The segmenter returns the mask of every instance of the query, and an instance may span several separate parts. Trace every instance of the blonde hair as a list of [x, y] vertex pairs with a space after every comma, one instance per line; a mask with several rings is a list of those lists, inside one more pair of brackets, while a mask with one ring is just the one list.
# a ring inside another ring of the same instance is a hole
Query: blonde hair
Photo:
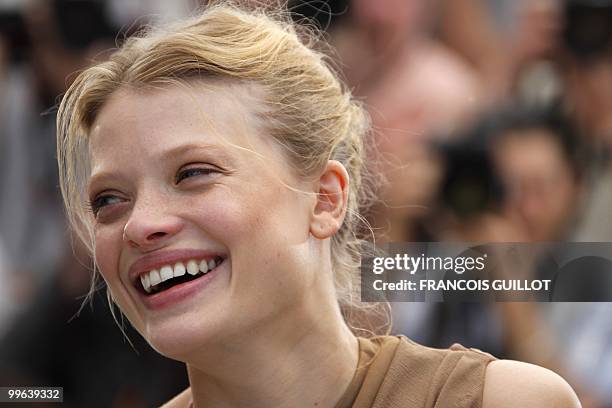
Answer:
[[369, 119], [363, 108], [343, 85], [323, 53], [315, 50], [320, 38], [311, 30], [299, 36], [287, 12], [271, 12], [261, 8], [247, 9], [243, 6], [226, 2], [209, 6], [197, 16], [166, 28], [148, 29], [130, 38], [104, 62], [87, 69], [78, 76], [66, 93], [59, 107], [57, 127], [58, 135], [57, 151], [61, 190], [71, 227], [94, 255], [93, 227], [86, 211], [84, 192], [89, 172], [87, 136], [98, 113], [111, 94], [124, 86], [146, 86], [193, 78], [222, 77], [254, 82], [263, 86], [267, 95], [265, 101], [274, 113], [266, 120], [271, 136], [283, 147], [292, 163], [301, 175], [308, 176], [321, 172], [329, 160], [339, 160], [349, 172], [349, 191], [346, 217], [340, 230], [333, 236], [331, 244], [332, 262], [337, 298], [348, 325], [357, 334], [366, 336], [388, 332], [390, 322], [388, 304], [368, 304], [360, 302], [360, 260], [369, 228], [359, 212], [372, 202], [373, 197], [364, 166], [364, 139], [369, 129]]

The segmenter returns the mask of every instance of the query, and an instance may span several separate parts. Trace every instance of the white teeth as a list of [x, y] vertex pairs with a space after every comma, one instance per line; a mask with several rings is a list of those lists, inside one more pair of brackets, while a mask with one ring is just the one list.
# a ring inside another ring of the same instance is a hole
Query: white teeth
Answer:
[[198, 263], [194, 260], [189, 260], [187, 264], [187, 272], [191, 275], [195, 275], [199, 272], [199, 268]]
[[164, 281], [171, 279], [173, 276], [173, 270], [171, 266], [168, 265], [161, 267], [160, 272], [161, 280]]
[[186, 269], [183, 263], [181, 262], [177, 262], [174, 266], [174, 272], [173, 276], [176, 277], [180, 276], [185, 275], [186, 271]]
[[147, 293], [150, 293], [151, 289], [151, 287], [149, 275], [148, 273], [144, 273], [146, 274], [142, 274], [140, 278], [142, 283], [143, 287]]
[[158, 270], [152, 270], [149, 274], [150, 281], [150, 285], [153, 286], [157, 285], [158, 284], [162, 281], [160, 274]]
[[[177, 277], [182, 276], [188, 273], [193, 276], [197, 275], [200, 271], [205, 274], [217, 266], [217, 263], [214, 258], [208, 261], [203, 260], [198, 263], [197, 261], [192, 259], [185, 264], [181, 262], [174, 263], [174, 267], [170, 265], [165, 265], [158, 270], [154, 269], [147, 273], [142, 274], [140, 277], [142, 286], [147, 293], [151, 293], [156, 285], [164, 281]], [[219, 265], [223, 259], [217, 258], [215, 259], [220, 259]]]

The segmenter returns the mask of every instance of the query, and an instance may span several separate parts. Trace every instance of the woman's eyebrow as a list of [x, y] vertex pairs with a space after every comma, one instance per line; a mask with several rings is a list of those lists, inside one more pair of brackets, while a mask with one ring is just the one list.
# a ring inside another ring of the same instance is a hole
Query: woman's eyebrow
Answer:
[[183, 155], [189, 153], [193, 151], [204, 152], [209, 152], [214, 155], [224, 159], [228, 159], [227, 155], [224, 150], [220, 146], [212, 144], [198, 143], [187, 143], [189, 144], [184, 144], [164, 150], [160, 155], [160, 159], [168, 156]]
[[232, 159], [232, 155], [222, 145], [202, 143], [188, 143], [173, 147], [172, 147], [161, 152], [158, 159], [162, 160], [169, 157], [172, 158], [178, 158], [186, 156], [188, 157], [192, 152], [200, 155], [207, 155], [202, 158], [214, 159], [217, 165], [222, 166], [232, 167], [236, 162]]

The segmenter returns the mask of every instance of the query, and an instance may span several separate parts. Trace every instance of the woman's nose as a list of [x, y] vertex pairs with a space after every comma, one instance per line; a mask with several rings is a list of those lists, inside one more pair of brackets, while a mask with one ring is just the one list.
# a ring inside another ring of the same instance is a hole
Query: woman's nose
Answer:
[[180, 218], [168, 212], [167, 209], [158, 207], [154, 205], [149, 206], [144, 205], [140, 206], [135, 206], [129, 218], [124, 227], [123, 234], [123, 240], [130, 246], [144, 250], [151, 250], [160, 248], [168, 244], [172, 239], [183, 228], [183, 223]]

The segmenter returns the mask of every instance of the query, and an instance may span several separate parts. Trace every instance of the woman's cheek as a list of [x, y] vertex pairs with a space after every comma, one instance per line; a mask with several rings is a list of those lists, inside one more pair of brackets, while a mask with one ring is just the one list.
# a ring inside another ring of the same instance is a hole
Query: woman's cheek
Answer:
[[96, 226], [94, 237], [95, 237], [95, 261], [104, 279], [111, 288], [119, 282], [119, 259], [121, 243], [121, 236], [107, 226]]
[[219, 193], [212, 196], [208, 196], [202, 200], [195, 200], [188, 207], [189, 209], [186, 215], [195, 225], [199, 229], [215, 241], [225, 245], [231, 250], [231, 246], [233, 245], [250, 230], [249, 226], [253, 221], [249, 219], [251, 205], [248, 198], [244, 198], [236, 197], [231, 194], [223, 194]]
[[275, 233], [269, 229], [274, 225], [269, 218], [273, 218], [274, 209], [266, 197], [251, 191], [228, 192], [226, 189], [222, 195], [208, 196], [204, 205], [195, 203], [192, 207], [191, 221], [213, 241], [225, 247], [232, 259], [232, 269], [238, 270], [247, 269], [252, 269], [255, 265], [260, 266], [266, 259], [270, 252], [275, 251], [278, 244], [275, 240]]

